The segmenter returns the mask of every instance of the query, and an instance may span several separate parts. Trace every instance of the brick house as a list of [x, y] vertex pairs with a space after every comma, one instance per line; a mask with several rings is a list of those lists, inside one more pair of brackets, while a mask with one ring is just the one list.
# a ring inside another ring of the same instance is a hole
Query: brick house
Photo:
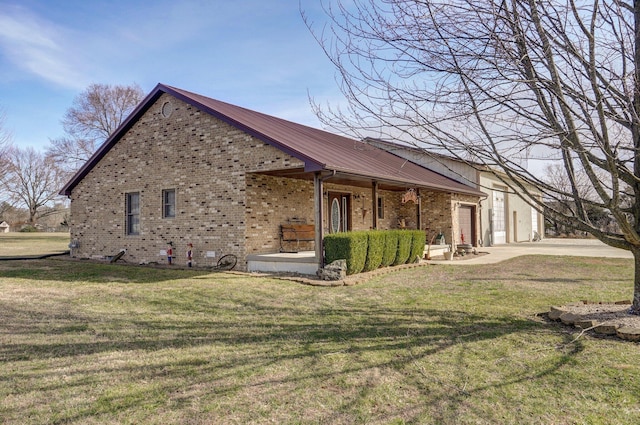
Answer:
[[456, 209], [461, 204], [475, 206], [485, 196], [481, 191], [365, 143], [256, 112], [173, 87], [159, 84], [63, 188], [60, 193], [71, 198], [70, 227], [76, 257], [87, 258], [113, 255], [126, 248], [125, 260], [138, 263], [165, 262], [163, 252], [171, 240], [178, 260], [183, 258], [188, 243], [193, 243], [195, 265], [211, 266], [221, 255], [231, 253], [238, 256], [238, 269], [247, 270], [247, 257], [256, 254], [276, 253], [281, 250], [280, 225], [294, 221], [314, 224], [315, 241], [302, 242], [301, 249], [314, 251], [316, 264], [322, 265], [322, 238], [327, 232], [401, 227], [442, 230], [450, 243], [455, 233]]

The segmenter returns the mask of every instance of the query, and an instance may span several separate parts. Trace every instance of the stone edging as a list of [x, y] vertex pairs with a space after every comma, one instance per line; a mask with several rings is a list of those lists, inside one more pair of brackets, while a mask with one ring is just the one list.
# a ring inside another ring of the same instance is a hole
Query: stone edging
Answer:
[[[293, 275], [271, 274], [265, 273], [260, 275], [282, 280], [290, 281], [310, 286], [327, 287], [331, 287], [352, 286], [363, 283], [375, 277], [401, 270], [430, 266], [430, 264], [420, 262], [422, 263], [414, 263], [382, 268], [368, 272], [347, 276], [345, 279], [334, 281], [324, 281], [316, 278], [308, 277], [301, 275]], [[256, 275], [255, 273], [251, 273], [252, 275]]]
[[[566, 325], [573, 326], [583, 331], [592, 331], [597, 334], [612, 336], [616, 336], [621, 339], [629, 341], [640, 341], [640, 328], [625, 326], [610, 322], [601, 322], [591, 319], [583, 319], [582, 315], [572, 312], [571, 307], [563, 306], [564, 307], [551, 306], [548, 314], [548, 318], [553, 321], [559, 321]], [[618, 305], [625, 304], [631, 304], [625, 300], [624, 302], [610, 303]]]

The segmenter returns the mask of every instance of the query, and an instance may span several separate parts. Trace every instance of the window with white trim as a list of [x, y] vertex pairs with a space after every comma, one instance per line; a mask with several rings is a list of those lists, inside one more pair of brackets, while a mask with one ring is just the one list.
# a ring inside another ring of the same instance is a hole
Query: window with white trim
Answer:
[[126, 235], [140, 235], [140, 192], [132, 192], [130, 193], [126, 193]]
[[166, 189], [162, 191], [163, 205], [163, 218], [171, 218], [175, 217], [176, 195], [175, 189]]

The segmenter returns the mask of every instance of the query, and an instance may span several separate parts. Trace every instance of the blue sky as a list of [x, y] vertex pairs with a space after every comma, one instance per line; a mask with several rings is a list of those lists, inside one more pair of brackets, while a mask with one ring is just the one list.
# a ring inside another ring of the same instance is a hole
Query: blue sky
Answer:
[[6, 116], [5, 124], [17, 146], [44, 149], [50, 140], [64, 135], [60, 121], [76, 96], [92, 83], [129, 85], [137, 82], [146, 94], [159, 82], [196, 92], [214, 98], [311, 126], [321, 127], [309, 106], [308, 94], [321, 103], [340, 101], [333, 67], [309, 32], [300, 15], [300, 6], [318, 26], [325, 20], [318, 0], [220, 0], [138, 1], [134, 0], [98, 1], [0, 0], [0, 105]]

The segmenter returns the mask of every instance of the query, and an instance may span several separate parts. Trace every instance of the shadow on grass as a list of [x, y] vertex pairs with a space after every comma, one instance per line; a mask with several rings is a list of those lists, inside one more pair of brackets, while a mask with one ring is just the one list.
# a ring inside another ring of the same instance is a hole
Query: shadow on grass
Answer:
[[[95, 362], [83, 368], [98, 376], [158, 382], [148, 388], [140, 387], [135, 391], [150, 393], [136, 397], [133, 404], [115, 393], [110, 401], [107, 390], [101, 394], [105, 407], [94, 401], [67, 413], [63, 420], [72, 421], [81, 420], [97, 414], [139, 409], [141, 402], [150, 401], [160, 393], [174, 394], [177, 383], [194, 388], [211, 388], [216, 397], [231, 397], [253, 385], [268, 388], [283, 386], [307, 387], [310, 392], [320, 383], [339, 382], [343, 376], [364, 376], [372, 369], [391, 369], [403, 374], [424, 360], [460, 345], [494, 340], [510, 334], [524, 332], [534, 337], [539, 332], [549, 332], [543, 325], [525, 319], [509, 317], [485, 317], [461, 311], [445, 311], [430, 309], [377, 311], [373, 309], [327, 309], [314, 312], [315, 321], [296, 307], [267, 308], [260, 305], [260, 311], [244, 321], [242, 315], [218, 320], [214, 307], [208, 317], [167, 321], [133, 315], [98, 317], [69, 316], [52, 324], [50, 318], [31, 314], [31, 323], [5, 330], [16, 336], [23, 332], [40, 332], [51, 335], [47, 343], [1, 344], [0, 357], [1, 362], [40, 362], [65, 358], [85, 360], [98, 353]], [[582, 349], [576, 343], [573, 349], [533, 373], [523, 374], [515, 370], [501, 382], [469, 389], [453, 388], [441, 395], [432, 394], [419, 382], [409, 383], [437, 403], [456, 404], [489, 387], [500, 387], [538, 379], [558, 371]], [[341, 408], [342, 412], [357, 410], [356, 405], [368, 397], [364, 387], [363, 394], [344, 398]], [[70, 383], [55, 379], [56, 372], [52, 370], [46, 391], [64, 391]], [[144, 363], [136, 359], [170, 349], [172, 358], [162, 357]], [[99, 364], [101, 358], [126, 356], [129, 352], [130, 360]], [[289, 372], [271, 374], [263, 371], [284, 369], [303, 363]], [[99, 341], [71, 342], [84, 335]], [[432, 378], [427, 370], [420, 379], [415, 377], [411, 380], [427, 381]], [[28, 370], [23, 377], [14, 373], [13, 379], [31, 379]], [[340, 366], [331, 363], [336, 356], [349, 360], [339, 361]], [[86, 385], [85, 379], [78, 379], [79, 385]], [[443, 385], [435, 380], [430, 384]]]
[[[0, 362], [13, 364], [10, 372], [0, 372], [0, 380], [28, 381], [33, 378], [29, 364], [79, 364], [65, 371], [65, 379], [59, 379], [55, 366], [37, 371], [43, 380], [38, 390], [56, 395], [74, 384], [84, 389], [103, 388], [95, 399], [90, 397], [75, 408], [59, 413], [58, 422], [73, 422], [103, 414], [107, 416], [130, 411], [137, 412], [147, 403], [165, 403], [164, 399], [187, 387], [214, 393], [214, 397], [232, 398], [253, 386], [264, 388], [301, 388], [311, 392], [328, 381], [341, 392], [340, 382], [345, 375], [356, 381], [373, 369], [390, 369], [403, 376], [403, 380], [433, 404], [456, 405], [490, 387], [497, 388], [542, 378], [554, 373], [573, 360], [582, 348], [579, 341], [544, 365], [528, 371], [508, 370], [501, 381], [471, 388], [457, 387], [430, 393], [427, 384], [447, 387], [426, 372], [421, 374], [414, 371], [431, 363], [448, 361], [449, 350], [487, 341], [492, 342], [513, 334], [525, 334], [524, 340], [549, 337], [567, 343], [571, 337], [562, 330], [520, 317], [415, 305], [405, 308], [391, 300], [344, 299], [329, 291], [300, 287], [300, 295], [286, 294], [278, 301], [279, 287], [245, 284], [235, 277], [226, 285], [188, 285], [184, 288], [174, 288], [170, 285], [139, 288], [118, 296], [100, 294], [99, 288], [86, 300], [61, 300], [50, 305], [25, 302], [13, 303], [10, 298], [0, 304]], [[63, 261], [44, 261], [34, 263], [25, 278], [39, 280], [110, 282], [120, 276], [124, 282], [147, 283], [197, 276], [210, 272], [152, 269], [143, 267], [82, 264], [82, 279]], [[355, 397], [346, 388], [344, 397], [339, 396], [341, 412], [354, 412], [369, 396], [365, 386]], [[209, 394], [185, 391], [178, 401], [188, 408], [191, 396], [195, 400]], [[117, 393], [111, 380], [133, 387], [128, 397]], [[405, 423], [418, 423], [425, 408], [417, 408], [418, 414], [407, 414]], [[0, 268], [0, 277], [15, 277], [20, 263], [13, 268]], [[331, 423], [333, 413], [327, 411], [322, 422]], [[147, 386], [136, 386], [138, 381], [154, 383]], [[441, 423], [454, 423], [443, 415]], [[459, 359], [459, 369], [464, 370], [464, 361]], [[314, 298], [321, 291], [325, 297]], [[338, 293], [344, 296], [350, 289]]]

